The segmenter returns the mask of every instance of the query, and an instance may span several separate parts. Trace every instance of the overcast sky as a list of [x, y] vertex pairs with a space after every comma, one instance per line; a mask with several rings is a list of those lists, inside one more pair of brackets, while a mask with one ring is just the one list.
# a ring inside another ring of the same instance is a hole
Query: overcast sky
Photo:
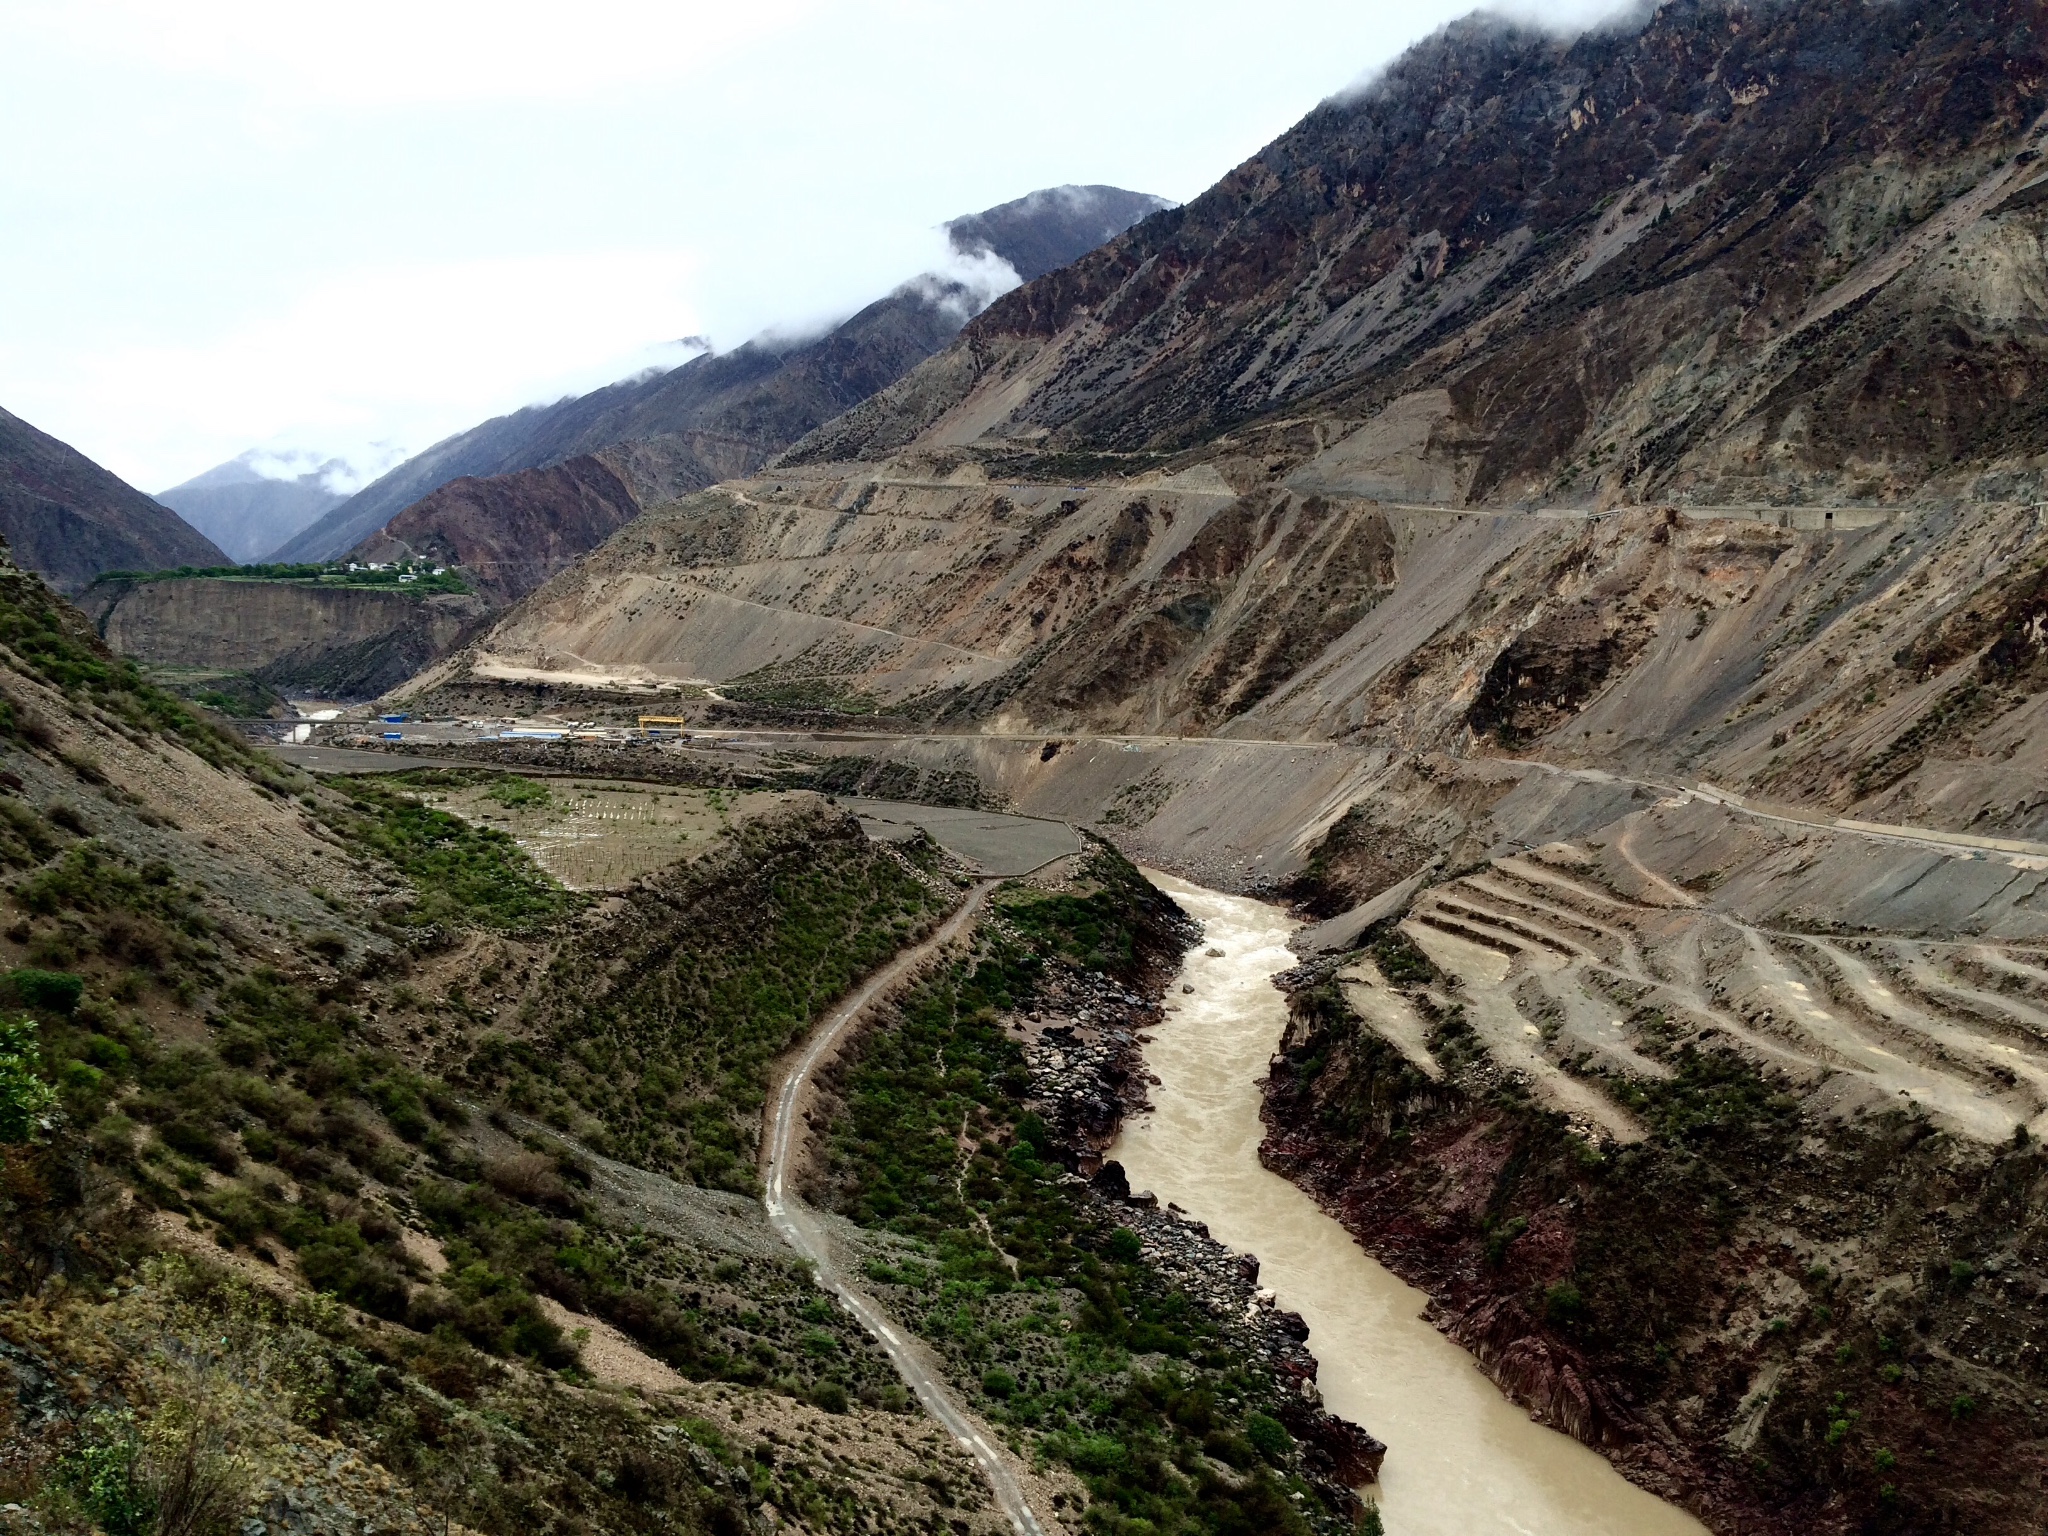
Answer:
[[939, 258], [943, 220], [1059, 182], [1106, 182], [1187, 201], [1306, 112], [1470, 5], [1451, 0], [1046, 0], [1002, 6], [905, 0], [619, 0], [280, 4], [273, 0], [4, 0], [0, 29], [0, 404], [148, 490], [160, 490], [252, 446], [401, 455], [492, 414], [683, 356], [661, 344], [703, 333], [723, 350], [766, 326], [813, 327], [849, 312]]

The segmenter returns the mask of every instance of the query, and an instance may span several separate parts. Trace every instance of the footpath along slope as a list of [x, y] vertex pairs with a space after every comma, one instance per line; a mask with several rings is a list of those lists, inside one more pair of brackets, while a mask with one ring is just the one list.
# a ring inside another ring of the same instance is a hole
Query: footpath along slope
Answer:
[[790, 1175], [806, 1088], [818, 1067], [830, 1060], [865, 1012], [965, 931], [999, 881], [989, 878], [978, 883], [951, 915], [929, 938], [903, 952], [850, 995], [819, 1027], [783, 1081], [775, 1100], [764, 1165], [764, 1203], [771, 1225], [813, 1268], [818, 1285], [831, 1293], [876, 1338], [917, 1400], [975, 1460], [996, 1500], [1020, 1536], [1043, 1536], [1043, 1530], [1012, 1470], [978, 1422], [960, 1406], [924, 1362], [913, 1338], [899, 1329], [880, 1304], [858, 1287], [837, 1261], [818, 1215], [790, 1189]]

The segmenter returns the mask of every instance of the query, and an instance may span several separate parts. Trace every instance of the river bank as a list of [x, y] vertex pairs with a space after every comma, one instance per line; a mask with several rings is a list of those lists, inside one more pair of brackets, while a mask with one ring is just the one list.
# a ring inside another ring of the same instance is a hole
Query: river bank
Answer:
[[[1236, 1290], [1221, 1308], [1184, 1258], [1205, 1252], [1199, 1229], [1168, 1212], [1127, 1203], [1078, 1170], [1100, 1154], [1088, 1131], [1121, 1114], [1117, 1085], [1102, 1083], [1099, 1068], [1128, 1063], [1193, 932], [1188, 919], [1109, 846], [1093, 841], [1081, 858], [995, 890], [971, 948], [950, 951], [887, 1000], [819, 1073], [809, 1128], [816, 1152], [799, 1193], [815, 1208], [845, 1220], [846, 1265], [987, 1433], [1045, 1481], [1032, 1509], [1046, 1532], [1157, 1530], [1163, 1536], [1348, 1536], [1360, 1511], [1339, 1458], [1370, 1444], [1314, 1431], [1328, 1421], [1302, 1391], [1303, 1370], [1283, 1372], [1237, 1328], [1256, 1293]], [[1215, 1248], [1215, 1259], [1235, 1276], [1235, 1257]], [[1282, 1328], [1278, 1336], [1292, 1357], [1300, 1344]]]
[[1696, 1536], [1702, 1528], [1690, 1516], [1629, 1483], [1591, 1449], [1531, 1421], [1476, 1369], [1471, 1358], [1419, 1317], [1427, 1299], [1374, 1261], [1311, 1197], [1260, 1163], [1262, 1078], [1287, 1024], [1286, 1001], [1270, 979], [1298, 962], [1285, 943], [1294, 925], [1276, 908], [1154, 874], [1156, 883], [1206, 926], [1203, 943], [1191, 951], [1145, 1054], [1153, 1109], [1129, 1122], [1111, 1152], [1135, 1185], [1181, 1206], [1231, 1250], [1258, 1256], [1263, 1284], [1306, 1321], [1323, 1401], [1333, 1413], [1365, 1425], [1389, 1446], [1376, 1496], [1388, 1531], [1399, 1536], [1463, 1536], [1496, 1531], [1558, 1536]]
[[1305, 1344], [1309, 1326], [1260, 1284], [1259, 1262], [1216, 1240], [1202, 1220], [1142, 1189], [1133, 1189], [1121, 1164], [1103, 1157], [1131, 1115], [1149, 1110], [1148, 1087], [1157, 1080], [1146, 1068], [1143, 1050], [1176, 1004], [1169, 995], [1182, 951], [1201, 942], [1201, 926], [1164, 909], [1125, 980], [1087, 969], [1056, 965], [1038, 978], [1030, 1007], [1011, 1013], [1006, 1029], [1021, 1048], [1030, 1079], [1024, 1102], [1044, 1122], [1048, 1142], [1086, 1186], [1075, 1192], [1139, 1239], [1142, 1262], [1206, 1313], [1235, 1352], [1265, 1373], [1273, 1385], [1276, 1416], [1301, 1446], [1310, 1470], [1334, 1506], [1356, 1508], [1354, 1490], [1375, 1478], [1386, 1447], [1364, 1428], [1325, 1409], [1317, 1385], [1319, 1362]]

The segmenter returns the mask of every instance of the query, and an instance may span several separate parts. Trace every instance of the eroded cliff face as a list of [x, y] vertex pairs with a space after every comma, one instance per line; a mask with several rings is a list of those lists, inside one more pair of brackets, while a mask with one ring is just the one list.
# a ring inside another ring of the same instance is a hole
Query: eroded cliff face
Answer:
[[1289, 740], [1597, 767], [1676, 782], [1704, 779], [1788, 802], [1960, 830], [2036, 835], [2048, 824], [2048, 791], [2024, 745], [2048, 728], [2048, 636], [2039, 587], [2048, 531], [2033, 504], [1946, 505], [1881, 514], [1806, 510], [1711, 516], [1664, 505], [1599, 514], [1450, 511], [1257, 486], [1241, 491], [1214, 468], [1091, 485], [992, 480], [971, 460], [918, 453], [854, 472], [792, 469], [660, 506], [506, 615], [457, 666], [474, 678], [600, 684], [771, 679], [865, 700], [948, 730], [1055, 735], [1113, 732]]
[[910, 444], [1161, 458], [1254, 452], [1299, 488], [1426, 501], [1897, 499], [1936, 477], [1956, 484], [2017, 468], [2038, 486], [2036, 382], [2047, 367], [2039, 130], [2048, 70], [2035, 6], [2010, 0], [1884, 6], [1828, 0], [1795, 6], [1683, 3], [1569, 40], [1474, 17], [1416, 48], [1357, 96], [1330, 100], [1183, 210], [1147, 221], [1076, 264], [999, 300], [948, 350], [795, 447], [789, 461], [873, 459]]
[[295, 583], [225, 579], [172, 580], [102, 584], [82, 600], [105, 641], [121, 654], [147, 664], [248, 674], [274, 689], [339, 699], [372, 698], [412, 676], [471, 632], [488, 610], [475, 597], [439, 595], [422, 599], [391, 591], [319, 588]]

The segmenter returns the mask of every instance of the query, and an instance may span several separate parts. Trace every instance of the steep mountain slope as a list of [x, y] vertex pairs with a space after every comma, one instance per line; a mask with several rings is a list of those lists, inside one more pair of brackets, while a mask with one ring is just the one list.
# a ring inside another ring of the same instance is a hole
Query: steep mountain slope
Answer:
[[2048, 833], [2048, 800], [2022, 744], [2048, 725], [2039, 571], [2048, 532], [2031, 504], [1748, 520], [1651, 509], [1604, 515], [1451, 512], [1261, 489], [1239, 496], [1210, 471], [1099, 486], [954, 483], [928, 458], [855, 473], [788, 469], [659, 507], [515, 608], [454, 665], [427, 678], [801, 683], [822, 698], [864, 696], [949, 729], [1073, 733], [1116, 731], [1343, 742], [1366, 748], [1534, 756], [1658, 775], [1698, 775], [1794, 801], [1977, 832]]
[[[619, 467], [640, 495], [669, 495], [746, 472], [777, 450], [895, 379], [942, 346], [989, 296], [955, 280], [928, 274], [909, 283], [812, 341], [760, 337], [725, 355], [705, 354], [670, 372], [618, 383], [587, 395], [494, 419], [445, 441], [395, 469], [276, 552], [281, 560], [332, 559], [372, 534], [408, 505], [457, 476], [487, 477], [540, 467], [628, 440], [656, 440]], [[993, 254], [1028, 280], [1079, 256], [1167, 203], [1149, 195], [1093, 186], [1054, 188], [956, 221], [947, 228], [961, 255]]]
[[261, 474], [250, 462], [258, 456], [252, 451], [158, 494], [155, 499], [173, 509], [238, 562], [252, 562], [289, 539], [347, 498], [347, 494], [330, 489], [330, 479], [348, 466], [334, 459], [293, 477]]
[[131, 487], [65, 444], [0, 409], [0, 531], [24, 566], [46, 577], [59, 591], [79, 592], [105, 570], [161, 569], [184, 565], [214, 566], [229, 563], [219, 548], [167, 508]]
[[[1356, 101], [1327, 104], [1213, 191], [998, 301], [949, 349], [748, 480], [661, 507], [511, 613], [469, 658], [471, 675], [818, 683], [817, 696], [867, 696], [936, 724], [994, 730], [1194, 732], [1622, 764], [1642, 774], [1705, 774], [1774, 796], [1962, 830], [2034, 829], [2042, 810], [2023, 745], [2043, 723], [2040, 455], [2024, 414], [2048, 316], [2039, 252], [2048, 203], [2032, 125], [2048, 76], [2020, 7], [1982, 0], [1972, 7], [1664, 7], [1640, 29], [1564, 40], [1474, 21], [1419, 47]], [[1825, 507], [1753, 505], [1797, 491]]]
[[1662, 7], [1638, 29], [1565, 41], [1472, 23], [1419, 49], [1358, 100], [1328, 104], [1209, 194], [993, 305], [949, 349], [753, 475], [653, 508], [416, 686], [470, 710], [538, 684], [568, 709], [579, 685], [720, 684], [706, 720], [830, 726], [908, 718], [922, 736], [820, 732], [838, 784], [930, 784], [1093, 825], [1148, 862], [1301, 904], [1293, 1029], [1267, 1083], [1268, 1156], [1434, 1301], [1437, 1319], [1515, 1399], [1729, 1532], [2037, 1532], [2048, 1517], [2048, 1366], [2039, 1348], [2048, 1232], [2048, 522], [2035, 420], [2048, 329], [2038, 16], [2021, 4], [1820, 4]]
[[2035, 487], [2032, 395], [2044, 368], [2037, 125], [2048, 70], [2032, 7], [2003, 0], [1871, 7], [1842, 0], [1754, 8], [1688, 0], [1661, 7], [1641, 25], [1562, 39], [1475, 18], [1415, 49], [1355, 98], [1328, 102], [1185, 209], [1144, 223], [1072, 267], [997, 302], [947, 352], [791, 452], [792, 461], [870, 458], [912, 441], [1079, 452], [1215, 454], [1221, 434], [1303, 488], [1429, 501], [1895, 499], [1936, 477], [1953, 486], [2015, 459]]

